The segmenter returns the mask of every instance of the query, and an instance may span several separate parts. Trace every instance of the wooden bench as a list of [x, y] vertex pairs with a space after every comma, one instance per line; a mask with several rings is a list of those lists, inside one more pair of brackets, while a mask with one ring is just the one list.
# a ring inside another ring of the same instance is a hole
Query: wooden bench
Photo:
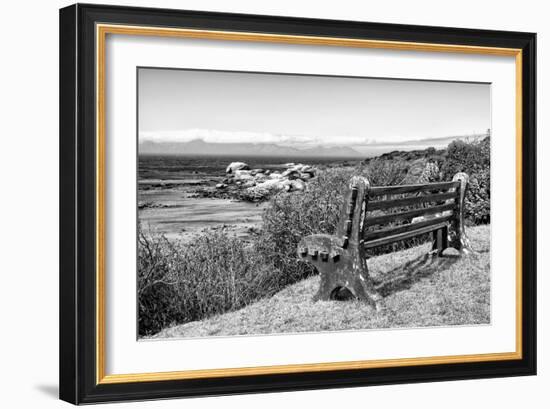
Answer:
[[464, 173], [457, 173], [450, 182], [391, 186], [371, 187], [366, 178], [357, 176], [352, 178], [344, 194], [344, 200], [339, 221], [335, 235], [317, 234], [303, 238], [298, 245], [298, 256], [315, 266], [320, 274], [320, 288], [314, 300], [334, 300], [342, 289], [346, 289], [356, 298], [367, 301], [376, 308], [380, 308], [381, 297], [376, 291], [368, 273], [367, 260], [367, 250], [429, 233], [432, 233], [433, 243], [431, 254], [441, 256], [444, 250], [449, 247], [455, 248], [462, 253], [470, 250], [470, 245], [464, 229], [464, 200], [468, 182], [468, 175]]

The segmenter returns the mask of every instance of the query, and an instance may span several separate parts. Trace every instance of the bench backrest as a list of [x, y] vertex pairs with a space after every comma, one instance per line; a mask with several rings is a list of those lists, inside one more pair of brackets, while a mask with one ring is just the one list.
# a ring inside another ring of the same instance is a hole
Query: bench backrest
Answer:
[[[361, 244], [366, 248], [371, 248], [421, 235], [439, 228], [443, 228], [450, 224], [456, 229], [462, 228], [463, 218], [464, 197], [469, 177], [464, 173], [459, 173], [449, 182], [431, 183], [408, 185], [371, 187], [366, 178], [356, 176], [351, 179], [345, 194], [339, 223], [336, 234], [342, 241], [342, 245], [345, 249], [349, 244]], [[387, 226], [388, 222], [393, 225]]]

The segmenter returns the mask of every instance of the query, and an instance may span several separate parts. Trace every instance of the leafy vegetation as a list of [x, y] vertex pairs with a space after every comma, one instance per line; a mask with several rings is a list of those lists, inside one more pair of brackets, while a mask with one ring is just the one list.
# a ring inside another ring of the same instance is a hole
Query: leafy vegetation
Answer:
[[240, 308], [261, 297], [271, 295], [287, 284], [280, 279], [279, 271], [275, 270], [270, 262], [240, 240], [223, 232], [208, 232], [198, 238], [194, 243], [185, 245], [178, 241], [172, 242], [161, 236], [139, 232], [138, 271], [139, 319], [139, 335], [152, 334], [171, 324], [198, 320], [215, 314]]
[[470, 180], [469, 186], [465, 202], [465, 216], [467, 221], [471, 224], [484, 224], [490, 222], [490, 137], [487, 137], [479, 142], [455, 141], [448, 145], [446, 158], [441, 167], [442, 173], [442, 177], [448, 179], [458, 172], [464, 172], [468, 173]]

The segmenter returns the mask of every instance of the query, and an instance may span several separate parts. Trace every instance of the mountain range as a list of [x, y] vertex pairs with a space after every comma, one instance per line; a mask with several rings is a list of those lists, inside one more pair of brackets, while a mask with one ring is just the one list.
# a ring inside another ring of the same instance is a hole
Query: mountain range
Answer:
[[164, 142], [144, 141], [139, 143], [139, 155], [187, 155], [246, 156], [271, 156], [294, 157], [341, 157], [346, 158], [359, 157], [363, 157], [364, 155], [350, 147], [336, 146], [327, 147], [319, 146], [301, 149], [269, 143], [214, 143], [206, 142], [200, 138], [186, 142]]

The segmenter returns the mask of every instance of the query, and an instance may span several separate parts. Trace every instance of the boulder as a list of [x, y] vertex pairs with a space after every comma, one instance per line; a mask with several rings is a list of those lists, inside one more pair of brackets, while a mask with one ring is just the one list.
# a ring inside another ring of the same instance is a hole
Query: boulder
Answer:
[[218, 189], [223, 189], [227, 187], [227, 184], [221, 183], [217, 183], [215, 187]]
[[226, 170], [226, 174], [234, 174], [236, 171], [241, 170], [250, 170], [250, 168], [246, 163], [242, 162], [232, 162], [227, 166]]
[[291, 190], [294, 191], [303, 191], [305, 188], [306, 187], [305, 182], [299, 179], [297, 179], [291, 181]]
[[251, 172], [252, 171], [246, 170], [236, 170], [234, 173], [236, 179], [243, 180], [248, 180], [253, 178], [254, 177]]
[[258, 184], [257, 183], [257, 187], [270, 190], [282, 190], [283, 188], [283, 183], [285, 183], [279, 180], [271, 179]]
[[289, 169], [282, 173], [282, 177], [287, 178], [291, 180], [296, 179], [300, 177], [300, 172], [297, 170], [293, 169]]
[[256, 185], [256, 181], [253, 179], [249, 179], [251, 180], [244, 181], [242, 185], [241, 186], [245, 188], [249, 188], [254, 186]]

